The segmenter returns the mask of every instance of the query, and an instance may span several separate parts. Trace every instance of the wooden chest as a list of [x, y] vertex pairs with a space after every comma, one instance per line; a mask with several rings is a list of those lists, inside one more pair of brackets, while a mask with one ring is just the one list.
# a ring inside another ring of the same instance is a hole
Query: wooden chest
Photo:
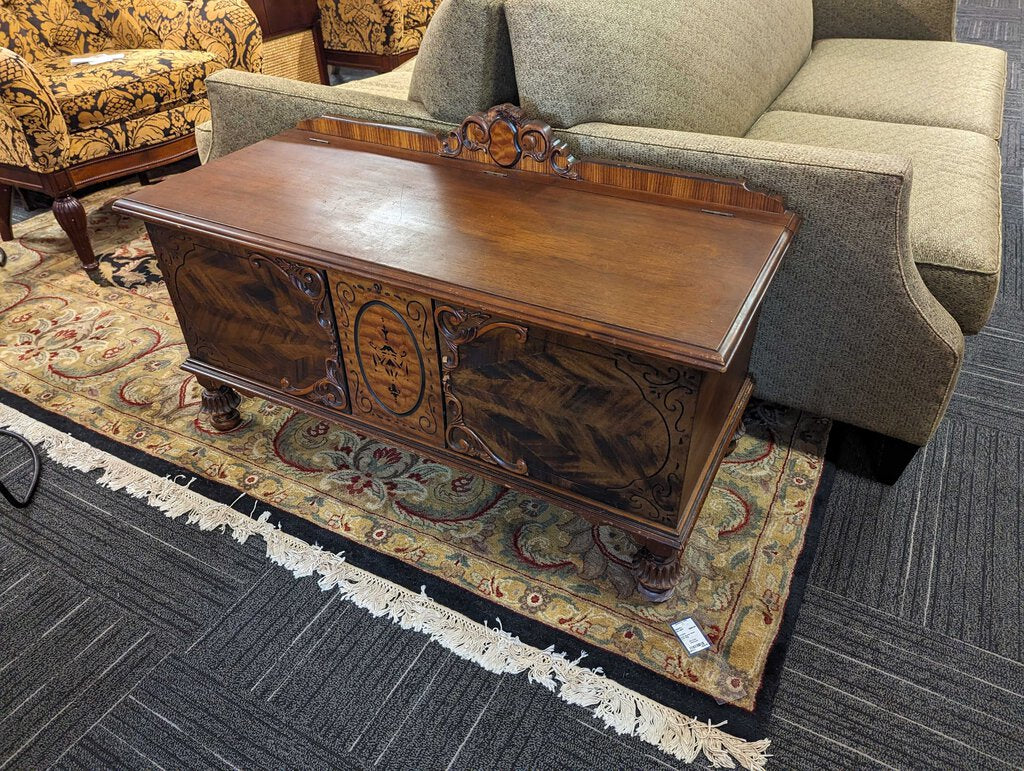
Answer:
[[799, 223], [778, 198], [746, 189], [742, 183], [624, 165], [576, 161], [546, 126], [505, 105], [469, 119], [450, 136], [325, 117], [123, 199], [115, 208], [145, 218], [191, 355], [184, 365], [204, 386], [204, 409], [221, 430], [237, 426], [239, 398], [234, 388], [345, 423], [628, 530], [643, 543], [636, 567], [642, 592], [652, 599], [667, 599], [678, 575], [678, 557], [752, 391], [747, 368], [759, 304]]

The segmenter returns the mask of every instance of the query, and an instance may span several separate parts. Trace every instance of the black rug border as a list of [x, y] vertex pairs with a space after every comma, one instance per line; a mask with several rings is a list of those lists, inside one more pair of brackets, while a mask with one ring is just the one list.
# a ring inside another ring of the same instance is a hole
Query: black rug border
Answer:
[[[715, 723], [726, 721], [729, 734], [753, 741], [765, 738], [785, 660], [813, 566], [822, 527], [823, 513], [832, 490], [836, 469], [832, 456], [833, 436], [830, 432], [824, 467], [814, 499], [802, 551], [796, 563], [784, 614], [768, 657], [754, 711], [719, 703], [711, 696], [663, 677], [646, 668], [604, 648], [586, 648], [578, 638], [484, 598], [421, 569], [374, 550], [277, 507], [261, 502], [257, 512], [270, 511], [270, 523], [289, 534], [332, 551], [343, 552], [348, 562], [418, 593], [422, 586], [431, 599], [478, 622], [496, 623], [500, 616], [502, 627], [529, 645], [542, 650], [552, 645], [572, 659], [585, 649], [588, 655], [579, 664], [591, 669], [600, 668], [611, 679], [685, 715]], [[230, 506], [242, 491], [201, 477], [194, 472], [106, 436], [40, 406], [16, 394], [0, 389], [1, 403], [111, 455], [163, 477], [185, 476], [194, 478], [189, 489], [213, 500]]]

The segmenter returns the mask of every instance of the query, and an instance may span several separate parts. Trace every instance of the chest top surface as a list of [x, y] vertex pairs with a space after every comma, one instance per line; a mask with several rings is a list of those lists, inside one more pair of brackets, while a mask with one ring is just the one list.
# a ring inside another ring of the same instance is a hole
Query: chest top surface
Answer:
[[329, 268], [339, 268], [405, 285], [531, 322], [717, 369], [726, 368], [800, 222], [776, 197], [748, 190], [742, 183], [622, 164], [576, 161], [543, 123], [526, 120], [509, 105], [472, 117], [446, 140], [425, 132], [334, 118], [318, 119], [132, 194], [114, 207], [146, 220]]

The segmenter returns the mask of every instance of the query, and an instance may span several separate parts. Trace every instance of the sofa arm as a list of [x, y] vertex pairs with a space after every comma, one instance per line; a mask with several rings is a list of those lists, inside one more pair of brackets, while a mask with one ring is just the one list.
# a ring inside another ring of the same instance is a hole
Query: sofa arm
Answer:
[[4, 133], [0, 145], [11, 156], [3, 161], [18, 164], [28, 161], [29, 167], [36, 171], [48, 172], [61, 168], [63, 159], [70, 145], [69, 134], [65, 120], [52, 95], [29, 64], [19, 55], [7, 48], [0, 48], [0, 102], [4, 115], [0, 124]]
[[384, 123], [421, 127], [432, 131], [448, 133], [455, 126], [433, 119], [419, 103], [340, 87], [332, 87], [231, 70], [222, 70], [206, 79], [211, 108], [212, 133], [209, 158], [214, 159], [293, 127], [302, 120], [328, 114], [341, 115]]
[[866, 38], [938, 40], [949, 41], [955, 40], [955, 25], [958, 0], [813, 0], [815, 39], [834, 38]]
[[760, 397], [814, 412], [920, 445], [932, 436], [951, 396], [963, 356], [964, 339], [956, 322], [928, 291], [915, 266], [908, 238], [907, 210], [912, 172], [908, 161], [889, 156], [744, 139], [599, 124], [583, 124], [556, 134], [565, 139], [578, 157], [600, 157], [746, 180], [752, 187], [785, 195], [788, 207], [802, 215], [803, 224], [772, 285], [763, 306], [752, 364]]
[[188, 8], [189, 15], [186, 42], [187, 49], [207, 51], [214, 54], [226, 67], [253, 72], [260, 72], [262, 68], [262, 31], [254, 13], [243, 0], [190, 0]]

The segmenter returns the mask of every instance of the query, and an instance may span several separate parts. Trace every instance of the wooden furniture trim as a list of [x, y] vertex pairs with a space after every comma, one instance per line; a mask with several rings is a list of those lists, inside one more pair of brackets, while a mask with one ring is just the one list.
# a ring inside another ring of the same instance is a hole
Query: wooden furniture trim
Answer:
[[[564, 142], [554, 138], [552, 130], [540, 131], [540, 137], [548, 146], [540, 149], [531, 143], [518, 164], [500, 165], [487, 153], [490, 143], [474, 133], [498, 121], [521, 123], [520, 132], [531, 135], [545, 124], [526, 118], [521, 109], [512, 104], [504, 104], [468, 118], [459, 127], [443, 137], [419, 128], [362, 121], [341, 116], [327, 115], [299, 121], [296, 130], [357, 141], [359, 149], [369, 149], [365, 145], [376, 145], [410, 153], [400, 156], [427, 162], [423, 155], [458, 159], [465, 152], [464, 161], [500, 166], [503, 172], [515, 174], [543, 172], [549, 175], [574, 179], [578, 188], [593, 190], [605, 189], [617, 196], [645, 200], [673, 201], [718, 214], [766, 212], [800, 220], [796, 214], [787, 211], [784, 197], [751, 188], [745, 180], [712, 176], [611, 160], [592, 161], [576, 159], [569, 155]], [[564, 159], [577, 173], [564, 175], [555, 168], [543, 168], [553, 154]], [[643, 184], [655, 185], [663, 189], [637, 188]], [[668, 190], [663, 188], [668, 179]]]
[[332, 49], [324, 49], [325, 58], [327, 63], [335, 66], [359, 69], [367, 69], [382, 73], [389, 72], [417, 55], [419, 48], [395, 54], [380, 54]]
[[312, 30], [316, 52], [320, 81], [322, 85], [330, 85], [330, 77], [324, 45], [322, 29], [320, 25], [320, 19], [318, 15]]

